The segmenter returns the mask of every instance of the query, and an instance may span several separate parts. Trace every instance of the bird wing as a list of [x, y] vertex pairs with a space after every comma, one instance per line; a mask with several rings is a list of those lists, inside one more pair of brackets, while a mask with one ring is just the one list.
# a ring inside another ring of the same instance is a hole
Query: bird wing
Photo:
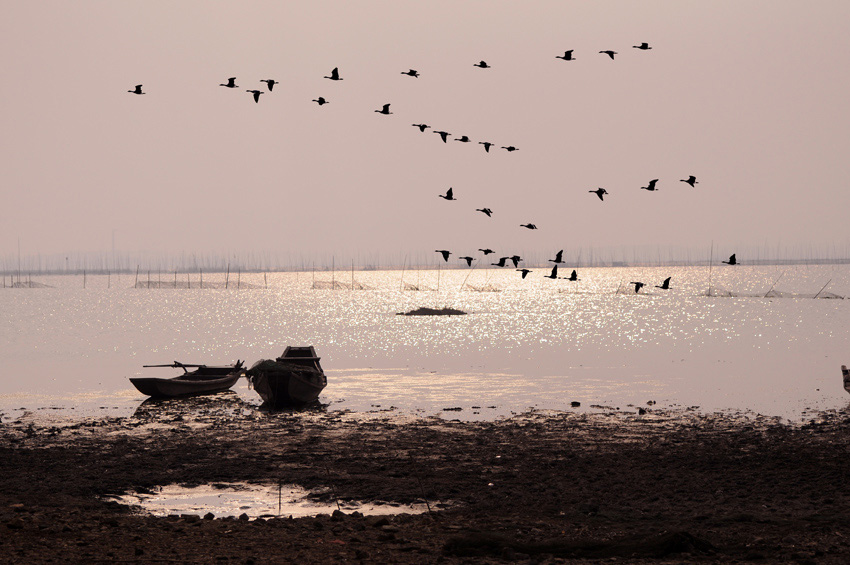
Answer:
[[451, 188], [449, 188], [446, 194], [447, 198], [452, 198], [453, 196], [453, 189]]

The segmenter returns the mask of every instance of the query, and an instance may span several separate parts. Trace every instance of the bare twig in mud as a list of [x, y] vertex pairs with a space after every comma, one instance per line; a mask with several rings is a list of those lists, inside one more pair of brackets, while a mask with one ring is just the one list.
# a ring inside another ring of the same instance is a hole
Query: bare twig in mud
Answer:
[[328, 476], [329, 482], [334, 499], [338, 509], [341, 513], [341, 507], [337, 496], [335, 487], [330, 472], [329, 467], [325, 466], [326, 472]]

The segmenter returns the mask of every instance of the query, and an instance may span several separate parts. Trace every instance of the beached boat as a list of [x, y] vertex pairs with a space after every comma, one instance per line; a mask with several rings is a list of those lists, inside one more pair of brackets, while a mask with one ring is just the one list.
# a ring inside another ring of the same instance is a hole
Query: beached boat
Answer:
[[261, 360], [254, 364], [247, 372], [250, 383], [263, 400], [265, 405], [275, 408], [304, 405], [316, 402], [321, 392], [328, 383], [320, 364], [320, 360], [312, 346], [300, 347], [287, 346], [282, 356], [274, 360]]
[[850, 394], [850, 371], [845, 364], [841, 366], [843, 378], [843, 382], [845, 390]]
[[164, 398], [215, 393], [230, 389], [245, 372], [242, 360], [233, 365], [222, 366], [188, 365], [176, 361], [172, 364], [166, 365], [147, 365], [143, 367], [161, 367], [182, 368], [185, 374], [172, 378], [136, 377], [129, 380], [141, 393], [157, 398]]

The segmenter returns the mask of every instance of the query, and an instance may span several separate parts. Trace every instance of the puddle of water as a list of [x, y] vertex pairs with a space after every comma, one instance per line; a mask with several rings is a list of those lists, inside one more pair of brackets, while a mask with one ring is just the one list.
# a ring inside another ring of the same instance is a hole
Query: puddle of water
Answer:
[[[156, 516], [191, 514], [202, 516], [210, 512], [217, 517], [238, 516], [244, 513], [252, 518], [263, 517], [310, 517], [324, 513], [329, 514], [338, 509], [336, 502], [325, 503], [312, 500], [308, 497], [319, 492], [307, 490], [295, 485], [260, 485], [240, 483], [217, 483], [193, 487], [185, 487], [178, 485], [162, 486], [159, 491], [152, 494], [134, 493], [109, 498], [125, 505], [141, 507], [144, 512]], [[361, 503], [349, 501], [339, 501], [340, 509], [347, 513], [357, 511], [365, 515], [417, 514], [429, 511], [425, 503], [404, 504], [392, 503]], [[431, 502], [431, 508], [435, 509], [435, 503]]]

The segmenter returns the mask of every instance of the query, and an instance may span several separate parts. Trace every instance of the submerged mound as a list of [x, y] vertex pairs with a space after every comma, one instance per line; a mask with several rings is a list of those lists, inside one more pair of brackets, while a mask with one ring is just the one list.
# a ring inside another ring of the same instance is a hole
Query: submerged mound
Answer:
[[468, 313], [457, 309], [449, 308], [434, 309], [425, 307], [420, 307], [420, 308], [404, 313], [397, 313], [397, 315], [412, 316], [435, 316], [458, 315], [464, 315]]

